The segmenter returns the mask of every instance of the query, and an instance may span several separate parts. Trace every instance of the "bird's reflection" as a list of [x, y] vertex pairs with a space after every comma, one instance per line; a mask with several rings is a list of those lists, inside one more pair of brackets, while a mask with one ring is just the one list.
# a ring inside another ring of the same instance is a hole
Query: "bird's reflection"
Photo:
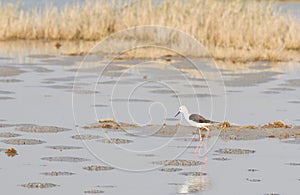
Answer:
[[195, 161], [200, 162], [200, 155], [198, 152], [201, 146], [201, 144], [203, 144], [203, 148], [205, 151], [203, 158], [203, 163], [200, 163], [200, 164], [195, 172], [188, 172], [191, 173], [187, 175], [186, 180], [183, 185], [179, 187], [178, 193], [182, 194], [193, 193], [207, 190], [210, 185], [209, 174], [207, 167], [207, 138], [203, 140], [202, 139], [197, 143], [197, 147], [196, 148], [197, 152], [198, 153], [194, 152], [194, 157]]

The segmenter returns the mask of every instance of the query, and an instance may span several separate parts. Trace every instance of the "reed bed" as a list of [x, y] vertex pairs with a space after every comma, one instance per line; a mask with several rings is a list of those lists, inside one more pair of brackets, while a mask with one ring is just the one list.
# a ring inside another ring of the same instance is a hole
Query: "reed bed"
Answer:
[[[299, 57], [300, 45], [300, 21], [290, 15], [283, 14], [270, 2], [240, 1], [202, 0], [183, 1], [179, 0], [156, 2], [149, 0], [140, 0], [129, 3], [119, 3], [122, 1], [87, 0], [83, 5], [76, 4], [68, 5], [61, 9], [51, 6], [47, 6], [42, 9], [34, 9], [30, 11], [20, 10], [17, 5], [7, 4], [0, 4], [0, 40], [35, 40], [72, 41], [76, 40], [93, 41], [99, 41], [119, 31], [142, 25], [152, 25], [167, 26], [189, 34], [205, 46], [213, 57], [220, 59], [249, 60], [269, 60], [273, 61], [294, 59]], [[175, 43], [181, 46], [193, 56], [198, 56], [186, 44], [184, 40], [168, 35], [160, 37], [159, 41], [163, 43]], [[155, 41], [155, 35], [145, 31], [139, 34], [135, 34], [135, 38], [143, 42]]]

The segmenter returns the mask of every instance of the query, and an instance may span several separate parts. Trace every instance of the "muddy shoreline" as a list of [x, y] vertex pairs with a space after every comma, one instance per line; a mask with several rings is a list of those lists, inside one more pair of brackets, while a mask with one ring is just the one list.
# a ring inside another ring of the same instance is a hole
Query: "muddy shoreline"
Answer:
[[[86, 134], [82, 134], [74, 135], [70, 138], [75, 139], [82, 140], [101, 139], [97, 141], [106, 141], [100, 136], [92, 135], [88, 134], [89, 130], [99, 130], [100, 132], [107, 131], [113, 131], [124, 132], [128, 136], [140, 136], [169, 137], [185, 137], [194, 136], [198, 137], [198, 132], [196, 128], [191, 126], [175, 125], [149, 125], [141, 127], [131, 124], [124, 123], [120, 123], [120, 125], [116, 125], [115, 123], [107, 123], [103, 124], [95, 123], [96, 124], [85, 125], [84, 128], [86, 130]], [[223, 127], [220, 125], [216, 125], [214, 126], [210, 126], [210, 132], [202, 131], [202, 138], [207, 134], [211, 137], [218, 136], [225, 140], [253, 140], [267, 138], [271, 138], [286, 139], [291, 138], [300, 139], [300, 126], [296, 126], [292, 127], [291, 126], [277, 127], [255, 126], [237, 126]], [[26, 132], [29, 128], [28, 132], [34, 128], [34, 133], [58, 133], [57, 129], [58, 130], [71, 130], [62, 127], [48, 126], [32, 126], [20, 124], [12, 124], [0, 123], [0, 128], [2, 129], [6, 127], [15, 127], [15, 131], [20, 131], [24, 130]], [[22, 136], [13, 132], [3, 132], [1, 135], [2, 138], [9, 138], [11, 137]], [[5, 140], [1, 140], [5, 142]], [[115, 142], [114, 140], [111, 141]]]
[[[209, 137], [218, 136], [225, 140], [251, 140], [267, 138], [276, 138], [280, 139], [295, 138], [300, 138], [300, 126], [296, 126], [292, 127], [290, 126], [278, 127], [256, 126], [238, 126], [224, 127], [215, 125], [217, 126], [210, 126]], [[124, 127], [122, 124], [118, 127], [111, 124], [100, 125], [97, 123], [93, 124], [85, 126], [84, 125], [85, 129], [105, 129], [113, 131], [122, 131], [126, 132], [130, 136], [145, 136], [145, 135], [161, 137], [184, 137], [193, 135], [197, 136], [198, 132], [195, 127], [178, 125], [149, 125], [142, 127], [132, 125], [124, 124]], [[207, 132], [202, 131], [203, 138]], [[134, 133], [130, 133], [133, 129]], [[101, 128], [103, 127], [109, 127], [107, 128]], [[127, 127], [130, 126], [130, 128]]]

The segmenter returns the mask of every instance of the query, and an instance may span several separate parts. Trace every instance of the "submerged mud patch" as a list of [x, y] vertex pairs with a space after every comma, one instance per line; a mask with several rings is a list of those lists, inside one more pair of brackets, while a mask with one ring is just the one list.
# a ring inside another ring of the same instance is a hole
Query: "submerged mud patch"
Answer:
[[36, 133], [55, 133], [71, 130], [71, 129], [64, 128], [60, 127], [50, 126], [46, 126], [30, 125], [24, 125], [26, 126], [17, 127], [16, 130], [25, 132]]
[[296, 138], [298, 139], [287, 140], [283, 141], [284, 143], [293, 144], [300, 144], [300, 139]]
[[0, 83], [13, 83], [22, 82], [22, 80], [18, 79], [0, 79]]
[[84, 167], [82, 168], [89, 171], [105, 171], [115, 169], [113, 167], [107, 166], [96, 165], [93, 165]]
[[97, 140], [98, 142], [112, 144], [125, 144], [134, 142], [131, 140], [117, 138], [113, 138], [109, 139], [103, 139]]
[[271, 91], [278, 91], [282, 92], [289, 91], [294, 91], [295, 89], [294, 88], [280, 87], [273, 87], [275, 88], [270, 88]]
[[64, 77], [59, 77], [49, 78], [45, 79], [48, 81], [61, 82], [74, 82], [75, 80], [80, 78], [81, 77], [70, 76], [66, 76]]
[[155, 90], [148, 91], [151, 93], [158, 94], [170, 94], [177, 93], [177, 92], [173, 90], [163, 89], [157, 89]]
[[56, 146], [48, 146], [46, 147], [52, 149], [57, 150], [61, 150], [59, 151], [65, 150], [80, 149], [82, 149], [82, 147], [74, 146], [68, 146], [58, 145]]
[[157, 164], [167, 166], [198, 166], [203, 164], [203, 163], [199, 161], [189, 160], [175, 159], [177, 160], [166, 160], [153, 162], [153, 164]]
[[1, 98], [0, 96], [0, 100], [11, 100], [16, 98], [6, 96], [2, 96]]
[[181, 119], [177, 118], [167, 118], [164, 120], [169, 121], [179, 121]]
[[77, 134], [79, 135], [75, 135], [71, 136], [72, 139], [81, 140], [89, 140], [98, 139], [102, 138], [102, 136], [87, 134]]
[[216, 152], [224, 154], [251, 154], [256, 152], [254, 150], [242, 149], [224, 148], [226, 149], [221, 149], [214, 151]]
[[161, 170], [159, 171], [166, 172], [177, 172], [183, 170], [180, 168], [163, 168], [158, 170]]
[[263, 70], [270, 69], [273, 67], [269, 65], [257, 65], [249, 67], [249, 69], [258, 70]]
[[250, 182], [261, 182], [262, 180], [261, 179], [251, 178], [247, 178], [246, 180]]
[[222, 157], [215, 157], [217, 158], [213, 158], [213, 160], [221, 161], [225, 161], [232, 160], [230, 158]]
[[279, 93], [281, 92], [277, 91], [265, 90], [267, 91], [263, 91], [262, 93], [267, 94], [281, 94]]
[[69, 85], [50, 85], [48, 86], [43, 86], [45, 87], [55, 89], [71, 89], [69, 90], [73, 89], [73, 86]]
[[0, 128], [9, 127], [14, 126], [10, 124], [0, 123]]
[[70, 91], [76, 94], [88, 94], [86, 95], [94, 94], [98, 94], [99, 92], [98, 91], [90, 90], [77, 89], [72, 91]]
[[287, 165], [294, 166], [300, 166], [300, 161], [299, 163], [291, 162], [289, 163], [287, 163]]
[[54, 71], [47, 68], [41, 67], [37, 67], [36, 69], [35, 67], [35, 72], [42, 73], [47, 73], [52, 72]]
[[111, 185], [98, 185], [95, 187], [104, 188], [115, 188], [117, 186]]
[[70, 162], [74, 163], [88, 161], [90, 160], [88, 159], [78, 157], [62, 156], [58, 156], [60, 157], [44, 157], [40, 159], [43, 160], [57, 162]]
[[114, 98], [116, 99], [111, 99], [111, 101], [116, 102], [142, 102], [147, 103], [148, 102], [152, 102], [152, 100], [144, 99], [139, 99], [127, 98], [129, 99], [123, 98], [125, 99], [119, 98]]
[[246, 171], [253, 172], [257, 172], [259, 170], [257, 169], [249, 169]]
[[72, 172], [68, 172], [56, 171], [52, 171], [50, 172], [43, 172], [40, 174], [47, 176], [70, 176], [76, 174]]
[[105, 193], [104, 192], [103, 190], [93, 189], [92, 190], [88, 190], [84, 191], [84, 193], [95, 194]]
[[191, 84], [189, 85], [184, 85], [185, 87], [194, 88], [204, 88], [208, 89], [208, 86], [206, 85], [195, 84]]
[[153, 157], [157, 155], [153, 154], [137, 154], [137, 156], [148, 157]]
[[3, 140], [1, 141], [7, 144], [16, 145], [33, 145], [45, 143], [45, 141], [43, 141], [35, 139], [6, 139], [8, 140]]
[[15, 92], [8, 91], [4, 91], [0, 90], [0, 94], [15, 94]]
[[51, 183], [45, 183], [35, 182], [31, 182], [33, 183], [28, 183], [20, 185], [23, 187], [30, 188], [50, 188], [58, 186], [58, 185]]
[[291, 80], [287, 80], [286, 83], [287, 86], [300, 87], [300, 79], [289, 79]]
[[10, 66], [0, 66], [0, 77], [12, 76], [16, 76], [24, 72], [25, 71], [22, 71], [18, 68]]
[[292, 101], [288, 101], [288, 103], [296, 104], [300, 104], [300, 100], [290, 100]]
[[108, 107], [110, 105], [98, 104], [96, 104], [91, 106], [95, 107]]
[[172, 97], [179, 98], [196, 98], [194, 97], [201, 98], [205, 98], [216, 97], [217, 95], [205, 93], [201, 94], [200, 93], [197, 93], [193, 94], [184, 94], [172, 95]]
[[208, 174], [201, 172], [182, 172], [184, 173], [180, 173], [180, 175], [189, 176], [203, 176]]
[[274, 72], [270, 71], [271, 72], [266, 72], [250, 73], [238, 74], [234, 74], [234, 76], [238, 76], [236, 78], [229, 80], [225, 80], [224, 83], [226, 86], [233, 87], [241, 87], [254, 86], [274, 80], [274, 78], [273, 77], [283, 73], [278, 72]]
[[0, 132], [0, 137], [6, 138], [17, 137], [22, 135], [14, 133], [8, 132]]

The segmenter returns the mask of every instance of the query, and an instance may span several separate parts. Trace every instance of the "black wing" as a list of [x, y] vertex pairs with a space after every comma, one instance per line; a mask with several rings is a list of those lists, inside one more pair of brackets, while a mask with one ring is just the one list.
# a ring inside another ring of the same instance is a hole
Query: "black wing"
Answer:
[[207, 119], [206, 119], [200, 115], [196, 114], [191, 114], [189, 117], [189, 119], [198, 123], [212, 123], [212, 121], [211, 121]]

